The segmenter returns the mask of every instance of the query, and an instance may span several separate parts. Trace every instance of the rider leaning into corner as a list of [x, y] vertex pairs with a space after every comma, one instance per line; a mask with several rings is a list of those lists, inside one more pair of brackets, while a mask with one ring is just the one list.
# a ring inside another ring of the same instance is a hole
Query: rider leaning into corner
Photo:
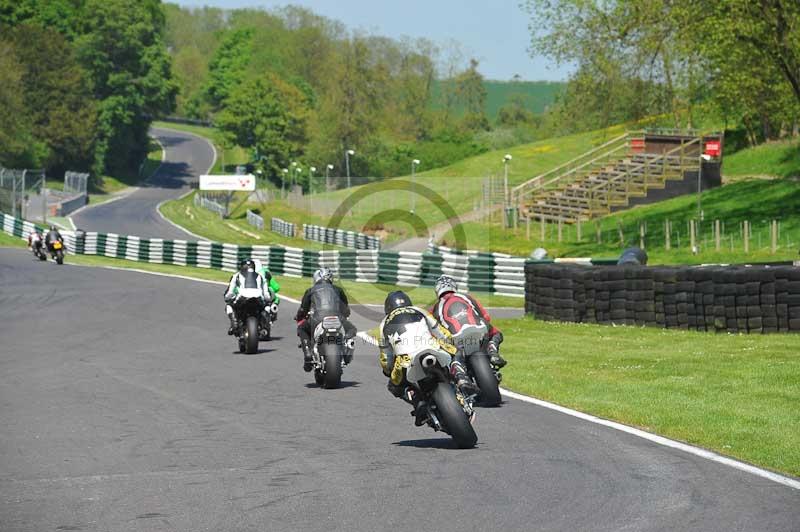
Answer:
[[42, 231], [39, 227], [35, 227], [34, 230], [29, 233], [28, 238], [28, 247], [33, 250], [42, 247], [43, 238]]
[[345, 342], [347, 348], [343, 357], [345, 364], [349, 364], [352, 360], [354, 349], [354, 340], [357, 333], [356, 327], [349, 321], [350, 311], [348, 300], [343, 290], [339, 287], [333, 284], [333, 272], [328, 268], [323, 267], [313, 273], [313, 284], [304, 294], [295, 319], [297, 323], [297, 334], [300, 340], [303, 353], [304, 371], [309, 372], [313, 369], [313, 332], [324, 316], [336, 315], [341, 319], [345, 332]]
[[247, 259], [242, 262], [239, 271], [233, 274], [224, 294], [224, 298], [226, 305], [226, 312], [230, 321], [230, 327], [228, 331], [228, 335], [233, 335], [237, 327], [237, 323], [235, 310], [238, 300], [239, 288], [256, 288], [262, 291], [265, 308], [270, 299], [270, 293], [266, 285], [264, 278], [256, 272], [256, 265], [252, 259]]
[[63, 245], [63, 237], [55, 226], [51, 225], [47, 234], [45, 237], [45, 243], [48, 249], [48, 250], [52, 250], [53, 244], [57, 241]]
[[[406, 379], [406, 369], [411, 359], [419, 352], [432, 347], [446, 352], [452, 356], [456, 355], [456, 348], [452, 341], [452, 337], [448, 330], [437, 323], [436, 318], [426, 310], [413, 305], [408, 295], [401, 291], [395, 291], [388, 295], [384, 304], [384, 311], [386, 315], [379, 326], [379, 336], [380, 362], [384, 375], [389, 378], [387, 388], [391, 394], [408, 402], [417, 408], [414, 391]], [[479, 392], [471, 380], [467, 377], [463, 363], [453, 358], [450, 367], [450, 372], [461, 392], [467, 396]], [[395, 346], [402, 346], [403, 353], [396, 353]], [[437, 344], [431, 347], [429, 340], [431, 335]], [[419, 417], [416, 422], [421, 424]]]
[[[480, 337], [480, 348], [485, 349], [490, 358], [490, 363], [497, 369], [504, 367], [507, 362], [499, 355], [499, 347], [503, 340], [503, 335], [491, 322], [490, 315], [477, 299], [468, 294], [458, 292], [456, 280], [447, 275], [442, 275], [437, 280], [434, 287], [438, 298], [431, 311], [441, 325], [446, 327], [451, 335], [457, 339], [461, 336], [465, 336], [470, 329], [478, 332]], [[458, 360], [463, 363], [463, 349], [459, 349]]]

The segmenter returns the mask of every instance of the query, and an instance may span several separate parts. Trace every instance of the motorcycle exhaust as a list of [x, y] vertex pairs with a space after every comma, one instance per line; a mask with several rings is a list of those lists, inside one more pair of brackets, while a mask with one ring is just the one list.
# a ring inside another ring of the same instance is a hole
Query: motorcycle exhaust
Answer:
[[431, 368], [436, 365], [437, 361], [437, 360], [436, 356], [432, 355], [428, 355], [424, 356], [421, 362], [422, 362], [422, 366], [425, 368]]

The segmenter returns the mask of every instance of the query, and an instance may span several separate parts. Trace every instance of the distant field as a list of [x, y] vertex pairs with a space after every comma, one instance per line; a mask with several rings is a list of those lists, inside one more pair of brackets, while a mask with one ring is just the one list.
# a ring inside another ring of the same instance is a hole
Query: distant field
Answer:
[[[563, 82], [533, 81], [507, 81], [487, 80], [483, 82], [487, 92], [486, 113], [492, 123], [496, 118], [499, 111], [509, 100], [513, 95], [521, 95], [529, 110], [537, 114], [543, 113], [546, 107], [552, 104], [557, 96], [567, 85]], [[447, 81], [438, 81], [434, 83], [432, 99], [434, 108], [441, 108], [442, 87], [453, 82]], [[461, 109], [457, 108], [457, 112], [461, 112]]]

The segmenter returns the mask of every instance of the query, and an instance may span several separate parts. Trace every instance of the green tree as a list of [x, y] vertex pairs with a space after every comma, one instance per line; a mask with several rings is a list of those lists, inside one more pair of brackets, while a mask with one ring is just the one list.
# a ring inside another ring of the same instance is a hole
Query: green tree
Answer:
[[209, 74], [205, 89], [205, 95], [213, 110], [218, 111], [233, 89], [243, 81], [247, 74], [247, 67], [251, 59], [253, 51], [253, 31], [249, 29], [231, 31], [224, 37], [209, 64]]
[[217, 126], [230, 136], [240, 146], [255, 148], [264, 159], [264, 165], [269, 175], [275, 176], [293, 160], [301, 157], [308, 141], [307, 130], [309, 114], [308, 101], [303, 92], [273, 74], [268, 74], [251, 79], [234, 88], [226, 101], [224, 110], [218, 114], [216, 120]]
[[478, 71], [478, 61], [472, 58], [468, 68], [456, 77], [455, 81], [456, 85], [456, 92], [458, 100], [465, 108], [465, 115], [463, 121], [464, 127], [469, 130], [486, 130], [490, 129], [489, 122], [485, 110], [487, 93], [484, 84], [484, 78]]

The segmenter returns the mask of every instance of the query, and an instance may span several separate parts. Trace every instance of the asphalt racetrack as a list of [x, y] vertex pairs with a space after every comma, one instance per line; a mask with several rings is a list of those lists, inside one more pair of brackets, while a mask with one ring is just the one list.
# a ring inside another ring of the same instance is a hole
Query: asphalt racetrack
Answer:
[[[480, 445], [472, 450], [456, 450], [445, 435], [413, 426], [408, 406], [388, 395], [373, 346], [360, 342], [341, 389], [321, 390], [303, 370], [291, 317], [297, 307], [285, 300], [271, 341], [261, 343], [258, 355], [240, 355], [227, 330], [220, 285], [128, 272], [39, 262], [26, 250], [0, 249], [0, 428], [0, 528], [3, 532], [77, 530], [108, 531], [178, 530], [209, 531], [548, 530], [781, 531], [800, 530], [800, 491], [614, 430], [512, 399], [497, 409], [479, 409], [476, 425]], [[363, 330], [374, 325], [356, 317], [355, 322]]]
[[137, 236], [145, 238], [184, 239], [198, 240], [189, 234], [160, 217], [156, 209], [157, 205], [163, 201], [179, 197], [190, 189], [190, 185], [198, 180], [199, 176], [206, 173], [213, 164], [215, 156], [213, 146], [203, 138], [180, 131], [165, 129], [151, 128], [150, 135], [158, 139], [165, 151], [165, 159], [153, 176], [136, 191], [120, 199], [95, 206], [88, 207], [73, 215], [72, 219], [77, 228], [84, 230]]

